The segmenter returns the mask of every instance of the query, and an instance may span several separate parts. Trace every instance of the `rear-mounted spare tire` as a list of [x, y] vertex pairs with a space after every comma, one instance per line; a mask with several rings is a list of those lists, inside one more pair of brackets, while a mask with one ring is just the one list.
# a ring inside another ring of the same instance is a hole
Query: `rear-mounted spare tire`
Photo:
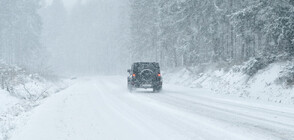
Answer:
[[147, 82], [148, 83], [152, 82], [154, 76], [154, 72], [152, 70], [148, 69], [145, 69], [140, 72], [140, 77], [143, 82]]

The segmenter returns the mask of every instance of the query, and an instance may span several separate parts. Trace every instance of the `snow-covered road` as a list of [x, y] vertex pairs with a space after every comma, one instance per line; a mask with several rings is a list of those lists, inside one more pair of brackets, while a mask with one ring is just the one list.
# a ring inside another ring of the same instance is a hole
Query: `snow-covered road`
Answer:
[[210, 91], [202, 89], [193, 89], [169, 85], [164, 85], [164, 90], [160, 93], [155, 93], [143, 90], [133, 93], [128, 92], [126, 86], [126, 77], [114, 76], [102, 77], [81, 78], [71, 87], [45, 100], [42, 104], [32, 111], [28, 121], [21, 127], [17, 130], [12, 138], [14, 140], [140, 140], [144, 139], [149, 140], [183, 140], [187, 139], [192, 140], [256, 140], [289, 140], [294, 139], [294, 106], [266, 104], [244, 101], [240, 99], [227, 98], [211, 94]]

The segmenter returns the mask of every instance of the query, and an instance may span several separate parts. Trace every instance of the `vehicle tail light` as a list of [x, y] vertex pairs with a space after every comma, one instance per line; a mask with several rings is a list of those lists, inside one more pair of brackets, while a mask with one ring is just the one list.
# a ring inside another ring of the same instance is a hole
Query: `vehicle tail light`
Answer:
[[162, 76], [160, 75], [162, 74], [158, 74], [158, 77]]
[[137, 74], [132, 74], [133, 77], [137, 76], [135, 75]]

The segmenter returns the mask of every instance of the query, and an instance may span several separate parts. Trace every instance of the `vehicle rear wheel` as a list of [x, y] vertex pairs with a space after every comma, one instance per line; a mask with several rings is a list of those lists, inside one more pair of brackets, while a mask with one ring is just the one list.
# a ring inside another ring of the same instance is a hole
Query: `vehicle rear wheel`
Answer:
[[159, 93], [160, 92], [162, 91], [162, 90], [161, 86], [160, 88], [157, 89]]
[[153, 88], [153, 93], [156, 93], [161, 92], [159, 91], [161, 90], [156, 87]]
[[162, 87], [160, 86], [158, 87], [153, 87], [153, 92], [155, 93], [159, 93], [162, 89]]
[[128, 89], [130, 93], [132, 93], [134, 89], [133, 86], [128, 84]]

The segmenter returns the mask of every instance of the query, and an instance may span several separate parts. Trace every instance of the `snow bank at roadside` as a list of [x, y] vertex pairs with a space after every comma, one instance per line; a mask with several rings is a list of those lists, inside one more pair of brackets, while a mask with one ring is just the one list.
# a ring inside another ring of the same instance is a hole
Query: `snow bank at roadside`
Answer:
[[9, 66], [4, 63], [0, 63], [0, 81], [1, 79], [0, 86], [0, 140], [6, 140], [8, 139], [20, 120], [25, 118], [25, 114], [30, 110], [39, 105], [42, 100], [50, 95], [66, 88], [70, 84], [70, 80], [55, 80], [53, 81], [47, 80], [36, 74], [29, 74], [23, 70], [16, 66]]
[[270, 64], [266, 67], [262, 69], [257, 71], [254, 75], [245, 74], [246, 69], [250, 63], [250, 62], [240, 66], [235, 66], [229, 70], [219, 69], [215, 70], [211, 70], [211, 69], [201, 73], [195, 73], [195, 69], [189, 69], [185, 68], [172, 72], [167, 73], [163, 76], [168, 83], [187, 86], [194, 88], [205, 88], [210, 89], [214, 91], [218, 94], [224, 94], [230, 96], [236, 96], [249, 99], [265, 101], [288, 104], [294, 104], [294, 89], [293, 85], [294, 77], [294, 61], [288, 61], [286, 62], [277, 62]]

